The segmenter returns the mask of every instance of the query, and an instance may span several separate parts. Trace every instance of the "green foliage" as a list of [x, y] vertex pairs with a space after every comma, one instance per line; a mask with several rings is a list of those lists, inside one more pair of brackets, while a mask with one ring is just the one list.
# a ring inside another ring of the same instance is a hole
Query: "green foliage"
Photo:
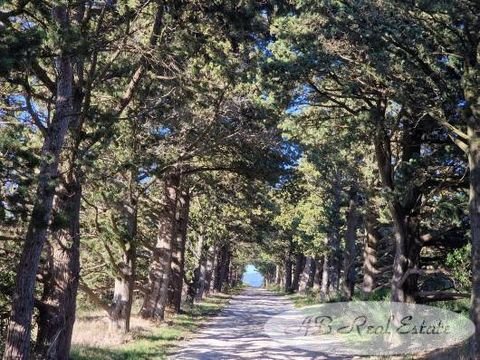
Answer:
[[472, 267], [471, 264], [471, 245], [470, 243], [458, 249], [454, 250], [448, 254], [446, 259], [445, 264], [451, 270], [454, 277], [456, 281], [456, 287], [460, 290], [469, 290], [471, 286]]

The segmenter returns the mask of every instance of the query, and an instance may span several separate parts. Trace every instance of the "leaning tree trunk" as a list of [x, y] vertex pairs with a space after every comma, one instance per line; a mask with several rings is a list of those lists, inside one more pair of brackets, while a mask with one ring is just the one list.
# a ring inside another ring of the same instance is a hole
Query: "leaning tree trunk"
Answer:
[[172, 254], [172, 243], [176, 240], [177, 230], [176, 208], [178, 188], [180, 184], [180, 179], [178, 174], [169, 174], [165, 180], [164, 192], [165, 204], [159, 220], [157, 243], [152, 255], [152, 260], [149, 273], [149, 288], [144, 300], [141, 312], [142, 317], [148, 319], [156, 319], [163, 320], [168, 293], [168, 287], [170, 279], [170, 273]]
[[62, 219], [61, 223], [54, 221], [52, 226], [51, 238], [48, 244], [47, 255], [46, 281], [39, 311], [37, 342], [37, 352], [42, 359], [61, 360], [69, 359], [73, 326], [75, 321], [76, 299], [80, 267], [79, 255], [80, 237], [80, 225], [81, 185], [75, 176], [60, 188], [54, 201], [55, 217]]
[[356, 234], [359, 218], [356, 206], [356, 193], [351, 196], [347, 217], [345, 237], [345, 246], [344, 265], [343, 263], [344, 270], [343, 289], [344, 295], [347, 300], [351, 300], [353, 295], [356, 277], [356, 267], [355, 269], [357, 252], [356, 241]]
[[[30, 341], [31, 323], [34, 300], [35, 279], [42, 249], [47, 238], [47, 231], [52, 209], [58, 170], [59, 158], [72, 114], [72, 100], [73, 78], [71, 55], [63, 53], [56, 59], [57, 81], [55, 112], [54, 117], [46, 132], [41, 152], [41, 160], [35, 201], [17, 271], [15, 288], [13, 293], [11, 314], [5, 341], [4, 359], [28, 359], [30, 355]], [[54, 7], [52, 11], [53, 20], [64, 33], [68, 30], [70, 22], [67, 5], [60, 4]]]
[[172, 248], [171, 277], [169, 288], [168, 301], [168, 307], [171, 312], [180, 313], [183, 286], [185, 255], [185, 249], [187, 237], [189, 206], [190, 200], [188, 194], [183, 192], [179, 194], [177, 206], [178, 219], [177, 226], [177, 237], [173, 244]]

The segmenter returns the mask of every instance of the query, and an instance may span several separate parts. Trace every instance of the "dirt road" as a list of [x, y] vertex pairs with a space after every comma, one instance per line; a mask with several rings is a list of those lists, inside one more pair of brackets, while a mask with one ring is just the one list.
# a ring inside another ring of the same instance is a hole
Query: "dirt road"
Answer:
[[340, 358], [324, 356], [299, 349], [287, 347], [269, 338], [264, 332], [263, 326], [270, 317], [293, 308], [291, 301], [284, 297], [272, 293], [263, 289], [247, 288], [239, 295], [233, 297], [229, 304], [215, 320], [200, 330], [197, 336], [181, 345], [170, 358], [180, 360], [201, 359], [199, 360], [264, 359], [293, 360], [336, 359]]

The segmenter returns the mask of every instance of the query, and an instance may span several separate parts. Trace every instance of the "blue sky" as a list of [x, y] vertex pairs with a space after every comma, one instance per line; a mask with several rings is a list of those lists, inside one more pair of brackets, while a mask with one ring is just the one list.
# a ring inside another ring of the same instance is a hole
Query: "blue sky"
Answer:
[[257, 270], [254, 265], [247, 265], [244, 273], [242, 277], [242, 281], [245, 285], [255, 287], [261, 287], [263, 284], [263, 277]]

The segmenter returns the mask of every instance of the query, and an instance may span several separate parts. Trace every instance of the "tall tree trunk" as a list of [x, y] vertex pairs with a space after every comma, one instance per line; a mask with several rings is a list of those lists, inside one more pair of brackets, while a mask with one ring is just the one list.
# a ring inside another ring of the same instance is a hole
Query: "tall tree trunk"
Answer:
[[329, 271], [329, 255], [327, 252], [323, 257], [322, 265], [321, 284], [321, 289], [320, 296], [322, 297], [326, 297], [329, 293], [329, 278], [330, 280]]
[[280, 286], [282, 281], [282, 268], [279, 264], [275, 265], [275, 285]]
[[143, 318], [163, 320], [168, 293], [168, 288], [170, 277], [170, 273], [172, 254], [172, 243], [176, 240], [177, 230], [176, 208], [177, 198], [177, 193], [180, 182], [180, 177], [176, 174], [169, 174], [165, 180], [164, 190], [165, 204], [161, 215], [159, 219], [159, 225], [157, 243], [153, 252], [152, 261], [149, 273], [149, 290], [145, 297], [141, 312]]
[[232, 253], [229, 247], [229, 251], [227, 253], [225, 265], [223, 268], [222, 274], [223, 278], [223, 283], [229, 285], [231, 280], [230, 273], [232, 258]]
[[291, 255], [289, 252], [285, 260], [285, 279], [284, 288], [285, 292], [290, 293], [292, 290], [292, 266]]
[[300, 277], [299, 290], [299, 292], [304, 293], [310, 288], [313, 286], [314, 277], [315, 273], [315, 261], [312, 257], [308, 256], [306, 258], [302, 273]]
[[356, 271], [355, 267], [357, 251], [356, 242], [356, 234], [359, 218], [356, 206], [356, 193], [351, 194], [346, 224], [345, 241], [344, 270], [343, 288], [346, 299], [351, 300], [353, 295], [356, 277]]
[[[66, 134], [73, 111], [72, 106], [73, 73], [71, 55], [63, 53], [56, 59], [57, 81], [55, 115], [46, 132], [41, 152], [41, 160], [36, 197], [33, 209], [17, 271], [16, 282], [12, 300], [12, 308], [5, 342], [4, 359], [28, 359], [30, 355], [30, 341], [31, 323], [34, 300], [35, 279], [42, 249], [47, 238], [47, 231], [52, 209], [58, 170], [59, 159]], [[70, 22], [67, 5], [59, 4], [52, 9], [52, 19], [64, 33], [68, 30]]]
[[222, 291], [224, 283], [228, 281], [229, 259], [230, 256], [229, 251], [229, 244], [223, 244], [218, 252], [216, 268], [215, 269], [214, 290], [218, 292]]
[[297, 254], [295, 257], [295, 262], [294, 273], [292, 283], [292, 287], [293, 291], [298, 291], [299, 289], [300, 276], [301, 276], [304, 267], [305, 261], [305, 256], [302, 254]]
[[119, 273], [115, 279], [113, 299], [110, 314], [110, 327], [112, 330], [127, 333], [130, 329], [130, 322], [133, 294], [135, 275], [135, 251], [132, 249], [124, 252], [122, 262], [119, 266]]
[[110, 315], [110, 321], [111, 329], [127, 332], [130, 330], [130, 320], [136, 274], [136, 247], [138, 219], [138, 203], [136, 187], [137, 175], [137, 171], [131, 170], [129, 176], [129, 189], [128, 199], [122, 206], [123, 217], [126, 225], [122, 246], [122, 260], [117, 266], [117, 277], [115, 281], [114, 293], [113, 298]]
[[468, 78], [464, 79], [465, 85], [465, 96], [470, 105], [464, 111], [464, 116], [468, 125], [469, 147], [468, 157], [470, 174], [469, 209], [471, 228], [472, 254], [471, 252], [472, 270], [472, 294], [471, 317], [475, 325], [475, 331], [473, 343], [472, 355], [476, 360], [480, 359], [480, 108], [478, 91], [480, 83], [480, 66], [478, 63], [473, 66], [469, 67]]
[[312, 257], [310, 267], [310, 271], [308, 277], [307, 285], [307, 289], [312, 289], [315, 281], [316, 270], [317, 264], [316, 260]]
[[341, 254], [340, 241], [340, 227], [339, 216], [341, 204], [341, 194], [342, 192], [340, 175], [337, 171], [335, 174], [335, 179], [332, 190], [334, 198], [332, 208], [332, 212], [333, 216], [328, 234], [328, 240], [327, 242], [330, 253], [328, 257], [328, 277], [329, 275], [328, 284], [329, 289], [328, 291], [330, 295], [334, 295], [338, 294], [340, 287]]
[[171, 276], [168, 298], [168, 306], [169, 310], [175, 313], [180, 313], [183, 286], [185, 255], [185, 251], [187, 236], [189, 209], [190, 199], [188, 194], [184, 192], [181, 192], [178, 197], [177, 208], [178, 217], [177, 228], [177, 239], [174, 241], [172, 249]]
[[395, 237], [395, 254], [393, 267], [392, 290], [392, 301], [401, 302], [415, 302], [415, 296], [418, 290], [417, 281], [419, 275], [411, 275], [405, 278], [405, 274], [410, 269], [418, 268], [419, 256], [421, 248], [418, 242], [419, 235], [418, 232], [418, 226], [415, 222], [415, 219], [395, 214], [394, 221], [396, 230]]
[[340, 256], [340, 246], [339, 239], [336, 234], [330, 234], [327, 242], [329, 246], [329, 253], [327, 257], [328, 279], [328, 294], [332, 295], [337, 294], [339, 290], [340, 280], [340, 263], [341, 265]]
[[44, 359], [58, 360], [69, 359], [73, 326], [75, 321], [76, 299], [80, 268], [79, 253], [80, 229], [81, 184], [74, 177], [58, 190], [54, 205], [56, 214], [55, 218], [61, 217], [62, 225], [53, 221], [51, 238], [47, 246], [47, 280], [44, 285], [44, 290], [39, 309], [39, 328], [37, 336], [37, 353]]
[[[79, 154], [79, 149], [82, 139], [82, 130], [90, 105], [93, 76], [95, 72], [95, 65], [91, 64], [90, 77], [84, 80], [85, 59], [79, 55], [76, 59], [73, 69], [75, 81], [73, 92], [73, 113], [81, 115], [72, 117], [68, 147], [65, 157], [64, 176], [64, 189], [69, 189], [68, 197], [59, 195], [54, 204], [54, 213], [62, 213], [69, 230], [58, 232], [54, 223], [51, 230], [52, 236], [50, 253], [52, 260], [48, 269], [50, 279], [44, 292], [43, 301], [49, 304], [58, 304], [55, 306], [41, 306], [38, 325], [37, 350], [42, 358], [68, 359], [70, 350], [72, 331], [75, 319], [75, 312], [76, 296], [79, 284], [80, 240], [79, 226], [80, 220], [80, 208], [82, 189], [82, 172], [77, 161]], [[143, 59], [127, 86], [124, 94], [119, 103], [115, 108], [113, 116], [119, 117], [131, 101], [133, 94], [141, 79], [145, 68]], [[161, 20], [163, 13], [159, 6], [150, 39], [150, 45], [155, 46], [160, 28]], [[81, 0], [71, 14], [77, 27], [84, 21], [85, 5]], [[135, 255], [127, 254], [123, 258], [131, 258], [134, 262]], [[133, 290], [133, 276], [131, 281], [127, 281], [129, 287]], [[130, 310], [120, 312], [129, 314]], [[131, 289], [122, 293], [131, 293]], [[116, 293], [115, 298], [122, 297]], [[113, 312], [119, 310], [114, 307]]]
[[214, 289], [215, 277], [215, 273], [217, 254], [217, 246], [215, 243], [214, 245], [209, 251], [209, 253], [207, 259], [206, 279], [205, 290], [207, 296], [211, 291], [215, 290]]
[[319, 291], [321, 286], [322, 279], [323, 263], [323, 258], [319, 259], [315, 259], [315, 269], [312, 287], [313, 291]]
[[200, 256], [198, 268], [198, 281], [196, 286], [195, 297], [195, 301], [199, 301], [203, 298], [205, 290], [207, 283], [207, 275], [208, 249], [206, 245], [205, 247], [204, 240], [204, 236], [200, 234], [198, 241], [198, 247]]
[[[417, 289], [418, 275], [405, 276], [408, 270], [418, 267], [420, 249], [419, 232], [418, 220], [412, 214], [420, 194], [418, 190], [414, 185], [410, 187], [401, 202], [395, 194], [394, 171], [392, 164], [392, 157], [390, 140], [384, 127], [384, 120], [381, 109], [376, 109], [373, 114], [377, 125], [374, 142], [377, 164], [384, 189], [392, 195], [389, 201], [389, 208], [395, 229], [395, 251], [391, 289], [391, 300], [397, 302], [414, 302]], [[402, 143], [402, 161], [407, 162], [415, 156], [419, 156], [420, 152], [422, 134], [420, 121], [417, 121], [414, 129], [409, 131], [408, 129], [403, 132]]]
[[376, 276], [379, 272], [376, 268], [377, 264], [377, 246], [381, 238], [381, 236], [376, 227], [376, 218], [372, 211], [367, 209], [367, 213], [365, 219], [365, 230], [366, 234], [363, 253], [363, 280], [362, 289], [363, 293], [367, 295], [371, 293], [376, 286]]

